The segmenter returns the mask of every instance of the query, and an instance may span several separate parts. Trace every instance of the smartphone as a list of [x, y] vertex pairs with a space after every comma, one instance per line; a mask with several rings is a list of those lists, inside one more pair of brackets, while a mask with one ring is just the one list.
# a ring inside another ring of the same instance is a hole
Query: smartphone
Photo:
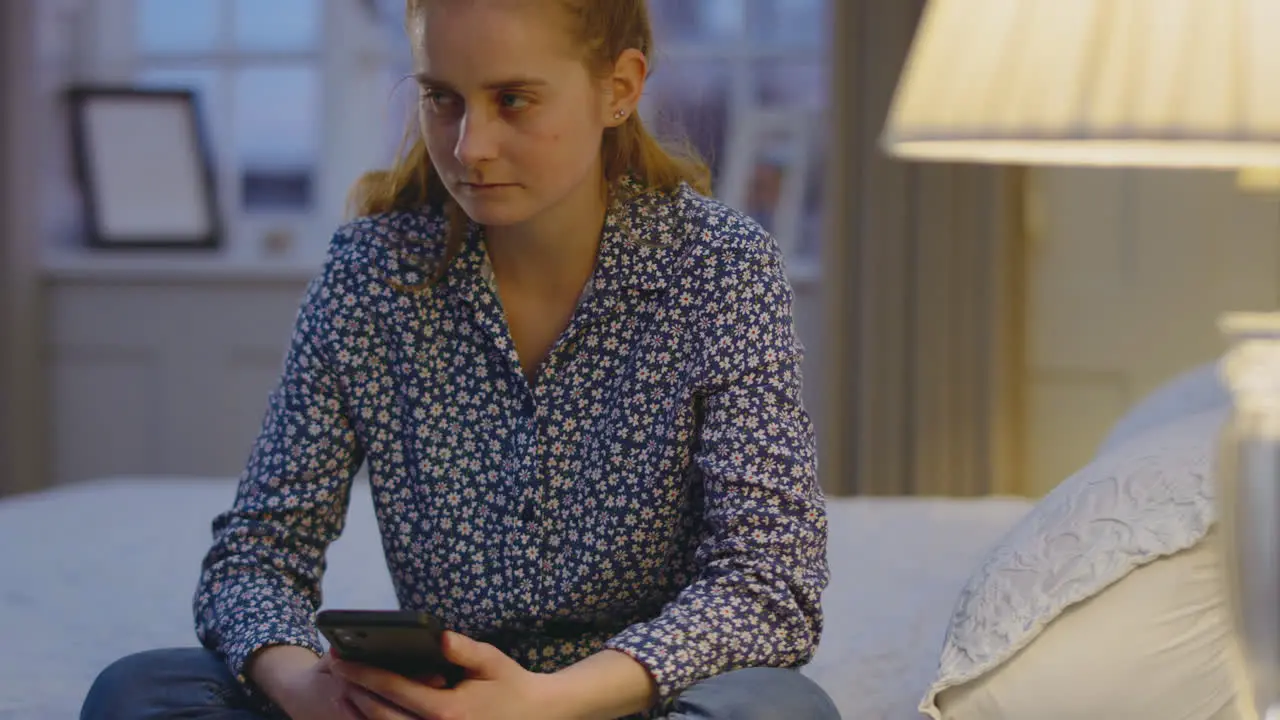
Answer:
[[327, 639], [340, 659], [373, 666], [408, 677], [418, 679], [437, 675], [442, 676], [451, 688], [463, 679], [463, 669], [445, 659], [442, 649], [443, 625], [431, 614], [411, 611], [383, 610], [323, 610], [316, 617], [317, 628]]

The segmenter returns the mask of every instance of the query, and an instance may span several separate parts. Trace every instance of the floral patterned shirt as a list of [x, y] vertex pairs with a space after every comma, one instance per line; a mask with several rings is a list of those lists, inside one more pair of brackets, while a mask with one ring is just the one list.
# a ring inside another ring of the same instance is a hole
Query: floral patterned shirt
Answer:
[[216, 517], [194, 604], [198, 639], [224, 656], [242, 683], [249, 656], [266, 645], [291, 644], [322, 651], [314, 623], [326, 548], [342, 531], [353, 474], [366, 464], [387, 561], [401, 607], [432, 612], [452, 629], [493, 643], [530, 669], [551, 672], [607, 647], [625, 653], [649, 669], [665, 702], [691, 684], [726, 671], [751, 666], [799, 667], [812, 657], [822, 628], [820, 597], [828, 579], [825, 504], [817, 482], [814, 432], [801, 400], [801, 348], [792, 328], [792, 296], [774, 240], [749, 218], [684, 186], [674, 193], [637, 196], [608, 213], [594, 274], [572, 319], [530, 384], [522, 372], [499, 299], [486, 275], [483, 231], [473, 226], [440, 281], [427, 284], [443, 255], [446, 222], [439, 211], [396, 212], [354, 220], [336, 232], [322, 272], [308, 286], [284, 367], [232, 507]]

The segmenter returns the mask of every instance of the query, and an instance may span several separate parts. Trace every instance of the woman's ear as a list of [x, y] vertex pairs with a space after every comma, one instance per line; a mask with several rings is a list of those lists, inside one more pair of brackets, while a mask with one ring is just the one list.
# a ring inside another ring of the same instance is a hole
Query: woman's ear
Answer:
[[644, 54], [636, 49], [628, 49], [619, 55], [608, 81], [608, 90], [604, 121], [606, 126], [615, 127], [623, 124], [638, 108], [648, 72], [648, 62]]

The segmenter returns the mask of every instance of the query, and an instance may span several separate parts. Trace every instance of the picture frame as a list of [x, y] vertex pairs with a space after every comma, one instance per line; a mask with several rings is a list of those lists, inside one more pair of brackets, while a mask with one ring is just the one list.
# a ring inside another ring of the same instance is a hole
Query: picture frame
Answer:
[[214, 169], [206, 136], [201, 124], [194, 90], [82, 86], [70, 86], [66, 92], [69, 113], [75, 177], [81, 195], [87, 245], [96, 249], [214, 250], [220, 247], [222, 233]]

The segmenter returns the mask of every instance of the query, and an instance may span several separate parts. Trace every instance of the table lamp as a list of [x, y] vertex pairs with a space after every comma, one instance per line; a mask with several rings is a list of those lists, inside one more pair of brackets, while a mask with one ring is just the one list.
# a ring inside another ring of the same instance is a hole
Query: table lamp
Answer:
[[[906, 160], [1109, 167], [1247, 169], [1280, 167], [1280, 0], [932, 0], [925, 8], [893, 100], [881, 140], [887, 153]], [[1248, 670], [1251, 694], [1260, 715], [1280, 719], [1280, 312], [1225, 314], [1219, 324], [1231, 345], [1220, 366], [1234, 401], [1233, 417], [1224, 430], [1216, 477], [1216, 500], [1224, 543], [1224, 582]]]

